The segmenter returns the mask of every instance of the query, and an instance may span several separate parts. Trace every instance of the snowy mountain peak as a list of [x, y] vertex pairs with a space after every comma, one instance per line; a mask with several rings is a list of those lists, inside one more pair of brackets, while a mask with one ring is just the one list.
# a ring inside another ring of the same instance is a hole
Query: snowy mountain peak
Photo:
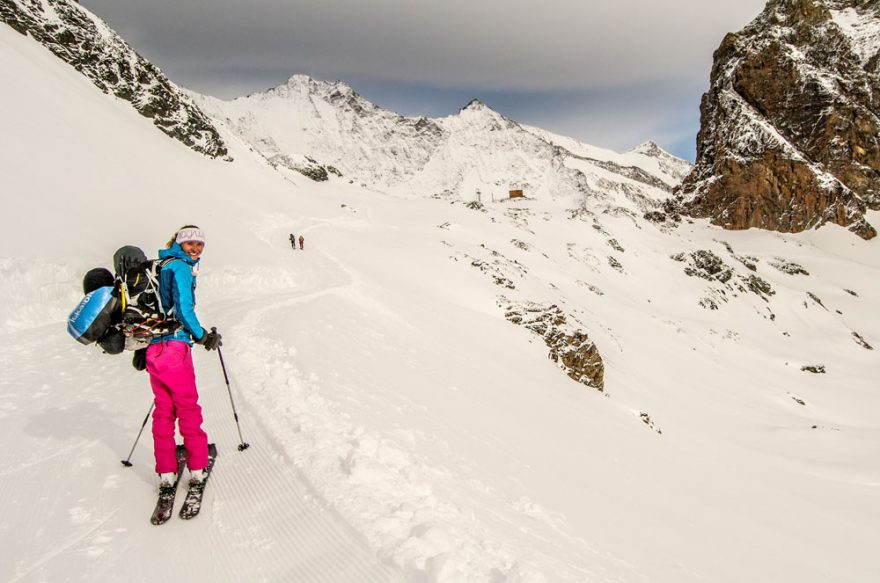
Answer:
[[503, 128], [507, 128], [520, 127], [516, 123], [477, 99], [473, 99], [455, 115], [447, 119], [456, 119], [463, 123], [472, 125], [477, 128], [493, 131]]
[[637, 146], [631, 150], [631, 152], [645, 155], [653, 157], [671, 156], [661, 148], [656, 142], [649, 140]]
[[466, 110], [475, 111], [481, 111], [492, 110], [488, 106], [478, 99], [474, 97], [468, 104], [461, 108], [460, 113]]
[[313, 96], [322, 99], [332, 98], [337, 99], [356, 99], [368, 104], [369, 102], [356, 93], [352, 87], [346, 83], [341, 81], [330, 82], [318, 80], [306, 75], [294, 74], [285, 83], [261, 92], [249, 94], [246, 98], [264, 99], [273, 99], [277, 98], [288, 99], [306, 98]]

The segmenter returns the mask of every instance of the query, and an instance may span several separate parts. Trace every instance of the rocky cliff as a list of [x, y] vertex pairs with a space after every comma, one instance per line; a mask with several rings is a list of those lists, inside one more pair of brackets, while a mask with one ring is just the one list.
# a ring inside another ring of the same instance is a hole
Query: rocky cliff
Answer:
[[101, 20], [77, 3], [66, 0], [0, 0], [0, 19], [20, 33], [29, 35], [57, 56], [78, 70], [104, 92], [129, 102], [142, 115], [151, 119], [157, 128], [196, 151], [211, 157], [227, 156], [227, 149], [209, 118], [175, 85], [155, 66], [141, 57]]
[[714, 56], [710, 87], [701, 102], [701, 127], [697, 140], [697, 164], [677, 193], [687, 215], [710, 218], [713, 223], [731, 229], [761, 228], [794, 233], [831, 222], [846, 227], [867, 240], [877, 235], [875, 228], [865, 220], [865, 209], [880, 209], [880, 27], [880, 2], [876, 0], [769, 0], [762, 14], [739, 33], [726, 35]]

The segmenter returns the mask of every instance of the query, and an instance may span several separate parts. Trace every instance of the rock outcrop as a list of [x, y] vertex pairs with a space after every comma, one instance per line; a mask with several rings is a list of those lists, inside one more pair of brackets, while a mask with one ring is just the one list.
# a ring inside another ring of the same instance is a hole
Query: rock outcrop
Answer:
[[196, 151], [210, 157], [226, 157], [227, 149], [209, 118], [175, 85], [154, 65], [140, 56], [101, 20], [77, 3], [66, 0], [0, 0], [0, 19], [18, 32], [29, 35], [85, 76], [104, 92], [129, 102], [142, 115], [151, 119], [157, 128]]
[[513, 302], [502, 296], [498, 300], [499, 305], [505, 312], [505, 317], [511, 322], [525, 327], [542, 338], [549, 349], [548, 357], [562, 369], [572, 380], [604, 392], [604, 364], [597, 347], [584, 330], [580, 328], [574, 319], [566, 316], [558, 306], [525, 301]]
[[713, 223], [730, 229], [760, 228], [785, 232], [798, 232], [830, 222], [844, 226], [866, 239], [876, 236], [876, 229], [865, 220], [865, 209], [880, 209], [880, 39], [880, 3], [876, 0], [769, 0], [762, 14], [740, 32], [727, 35], [714, 55], [710, 89], [702, 98], [696, 166], [676, 193], [686, 215], [711, 219]]

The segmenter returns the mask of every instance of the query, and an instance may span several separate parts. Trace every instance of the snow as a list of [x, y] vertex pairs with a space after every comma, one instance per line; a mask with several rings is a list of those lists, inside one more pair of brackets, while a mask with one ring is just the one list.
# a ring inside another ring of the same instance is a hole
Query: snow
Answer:
[[[621, 582], [870, 581], [878, 575], [873, 553], [880, 541], [880, 428], [876, 382], [880, 341], [879, 242], [865, 241], [834, 225], [793, 236], [761, 231], [726, 232], [696, 220], [671, 230], [643, 221], [622, 189], [586, 200], [558, 195], [467, 208], [459, 199], [406, 196], [337, 179], [322, 183], [278, 172], [227, 127], [224, 136], [234, 162], [210, 159], [167, 137], [122, 101], [106, 95], [27, 36], [0, 26], [1, 110], [0, 168], [4, 207], [0, 237], [0, 393], [0, 483], [2, 506], [0, 580], [17, 582], [149, 580], [553, 583], [571, 581]], [[151, 402], [148, 381], [127, 359], [76, 344], [63, 330], [87, 269], [108, 263], [117, 246], [135, 243], [153, 255], [175, 229], [192, 221], [209, 237], [199, 279], [198, 312], [205, 325], [218, 326], [247, 449], [242, 453], [217, 355], [194, 351], [208, 434], [221, 451], [199, 518], [153, 527], [148, 521], [156, 490], [148, 428], [126, 469], [118, 461], [126, 457]], [[541, 338], [505, 320], [498, 297], [555, 304], [583, 324], [605, 361], [605, 392], [574, 383], [550, 361]], [[777, 292], [770, 299], [685, 274], [673, 254], [712, 249], [739, 277], [751, 274], [739, 258], [753, 258], [759, 275]], [[445, 146], [447, 159], [474, 158], [475, 167], [494, 172], [508, 164], [468, 145], [478, 134], [472, 124]], [[511, 279], [516, 289], [501, 288], [471, 264], [477, 258]], [[810, 275], [789, 275], [771, 266], [777, 257], [802, 266]], [[305, 251], [290, 251], [288, 233], [305, 234]], [[525, 150], [520, 160], [537, 168], [540, 151]], [[804, 373], [801, 366], [822, 364], [826, 374]], [[868, 351], [852, 339], [855, 331], [875, 348]], [[718, 302], [717, 311], [699, 307], [706, 296]], [[646, 412], [660, 434], [642, 422]], [[639, 163], [638, 152], [618, 155]]]
[[833, 21], [848, 38], [855, 53], [861, 60], [864, 67], [880, 50], [880, 27], [878, 27], [876, 12], [869, 9], [861, 11], [855, 8], [849, 7], [841, 10], [830, 10]]

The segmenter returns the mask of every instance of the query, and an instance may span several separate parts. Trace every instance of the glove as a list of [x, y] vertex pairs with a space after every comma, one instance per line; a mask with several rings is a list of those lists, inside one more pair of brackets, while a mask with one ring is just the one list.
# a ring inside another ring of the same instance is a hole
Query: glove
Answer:
[[134, 351], [132, 362], [133, 367], [138, 371], [142, 371], [146, 369], [146, 356], [147, 348], [143, 348]]
[[196, 343], [203, 345], [207, 351], [219, 349], [217, 347], [222, 346], [221, 335], [217, 332], [216, 328], [212, 328], [210, 333], [203, 329], [204, 334], [201, 339], [197, 340]]

